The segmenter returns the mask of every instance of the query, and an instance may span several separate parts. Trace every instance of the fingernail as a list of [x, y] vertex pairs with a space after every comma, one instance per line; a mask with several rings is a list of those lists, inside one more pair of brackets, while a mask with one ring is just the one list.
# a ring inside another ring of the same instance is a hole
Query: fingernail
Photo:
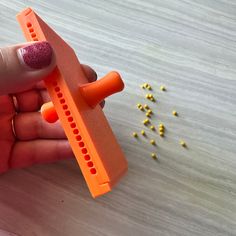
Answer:
[[97, 72], [95, 70], [94, 72], [95, 76], [94, 74], [95, 78], [99, 77], [97, 75]]
[[101, 102], [100, 103], [101, 108], [104, 108], [105, 104], [105, 100], [104, 100]]
[[22, 64], [24, 64], [32, 69], [41, 69], [46, 67], [50, 65], [52, 61], [53, 54], [53, 50], [51, 46], [48, 42], [38, 42], [19, 49], [17, 53], [20, 60]]

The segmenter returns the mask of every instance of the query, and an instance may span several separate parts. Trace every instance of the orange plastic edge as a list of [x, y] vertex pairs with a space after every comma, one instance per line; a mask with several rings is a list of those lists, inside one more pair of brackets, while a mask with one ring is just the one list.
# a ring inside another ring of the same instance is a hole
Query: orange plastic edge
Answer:
[[52, 46], [56, 55], [58, 65], [51, 75], [44, 79], [45, 84], [52, 100], [53, 107], [51, 103], [43, 106], [42, 111], [46, 118], [50, 122], [55, 122], [58, 117], [68, 138], [73, 151], [93, 197], [99, 196], [111, 190], [127, 170], [127, 162], [121, 149], [98, 103], [107, 96], [115, 92], [121, 91], [124, 87], [123, 82], [117, 72], [111, 72], [101, 80], [93, 83], [89, 84], [82, 70], [79, 62], [75, 55], [74, 51], [29, 7], [17, 15], [17, 19], [20, 24], [25, 36], [28, 41], [39, 41], [47, 40]]

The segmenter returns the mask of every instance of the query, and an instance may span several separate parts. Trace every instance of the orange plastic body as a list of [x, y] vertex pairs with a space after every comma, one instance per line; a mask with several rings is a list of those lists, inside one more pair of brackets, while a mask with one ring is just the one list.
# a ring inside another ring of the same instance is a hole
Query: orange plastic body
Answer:
[[52, 101], [52, 103], [45, 104], [42, 108], [42, 113], [45, 119], [49, 122], [55, 122], [58, 117], [67, 136], [73, 151], [93, 197], [96, 197], [110, 191], [114, 185], [118, 182], [121, 176], [123, 176], [127, 169], [127, 162], [121, 149], [109, 125], [99, 104], [105, 97], [115, 92], [121, 91], [124, 85], [118, 73], [113, 71], [102, 79], [90, 84], [82, 71], [80, 64], [72, 48], [55, 33], [31, 8], [27, 8], [16, 16], [28, 41], [48, 41], [53, 48], [57, 59], [57, 68], [44, 81]]

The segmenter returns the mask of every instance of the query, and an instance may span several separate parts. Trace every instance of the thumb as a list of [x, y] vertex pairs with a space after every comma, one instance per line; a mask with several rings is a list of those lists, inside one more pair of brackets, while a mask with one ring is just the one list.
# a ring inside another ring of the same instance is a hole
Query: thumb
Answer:
[[26, 90], [30, 88], [37, 82], [44, 78], [55, 68], [56, 64], [55, 55], [52, 48], [48, 42], [44, 41], [41, 42], [27, 43], [15, 45], [3, 48], [0, 48], [0, 95], [19, 92]]

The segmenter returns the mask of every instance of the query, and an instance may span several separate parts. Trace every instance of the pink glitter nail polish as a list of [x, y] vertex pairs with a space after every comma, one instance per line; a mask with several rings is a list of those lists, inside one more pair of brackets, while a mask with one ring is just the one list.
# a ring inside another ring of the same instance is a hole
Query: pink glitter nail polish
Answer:
[[52, 61], [53, 51], [53, 50], [50, 44], [49, 43], [44, 41], [45, 42], [38, 42], [28, 46], [18, 49], [18, 54], [20, 55], [20, 59], [24, 64], [33, 69], [41, 69], [46, 67], [50, 65]]

